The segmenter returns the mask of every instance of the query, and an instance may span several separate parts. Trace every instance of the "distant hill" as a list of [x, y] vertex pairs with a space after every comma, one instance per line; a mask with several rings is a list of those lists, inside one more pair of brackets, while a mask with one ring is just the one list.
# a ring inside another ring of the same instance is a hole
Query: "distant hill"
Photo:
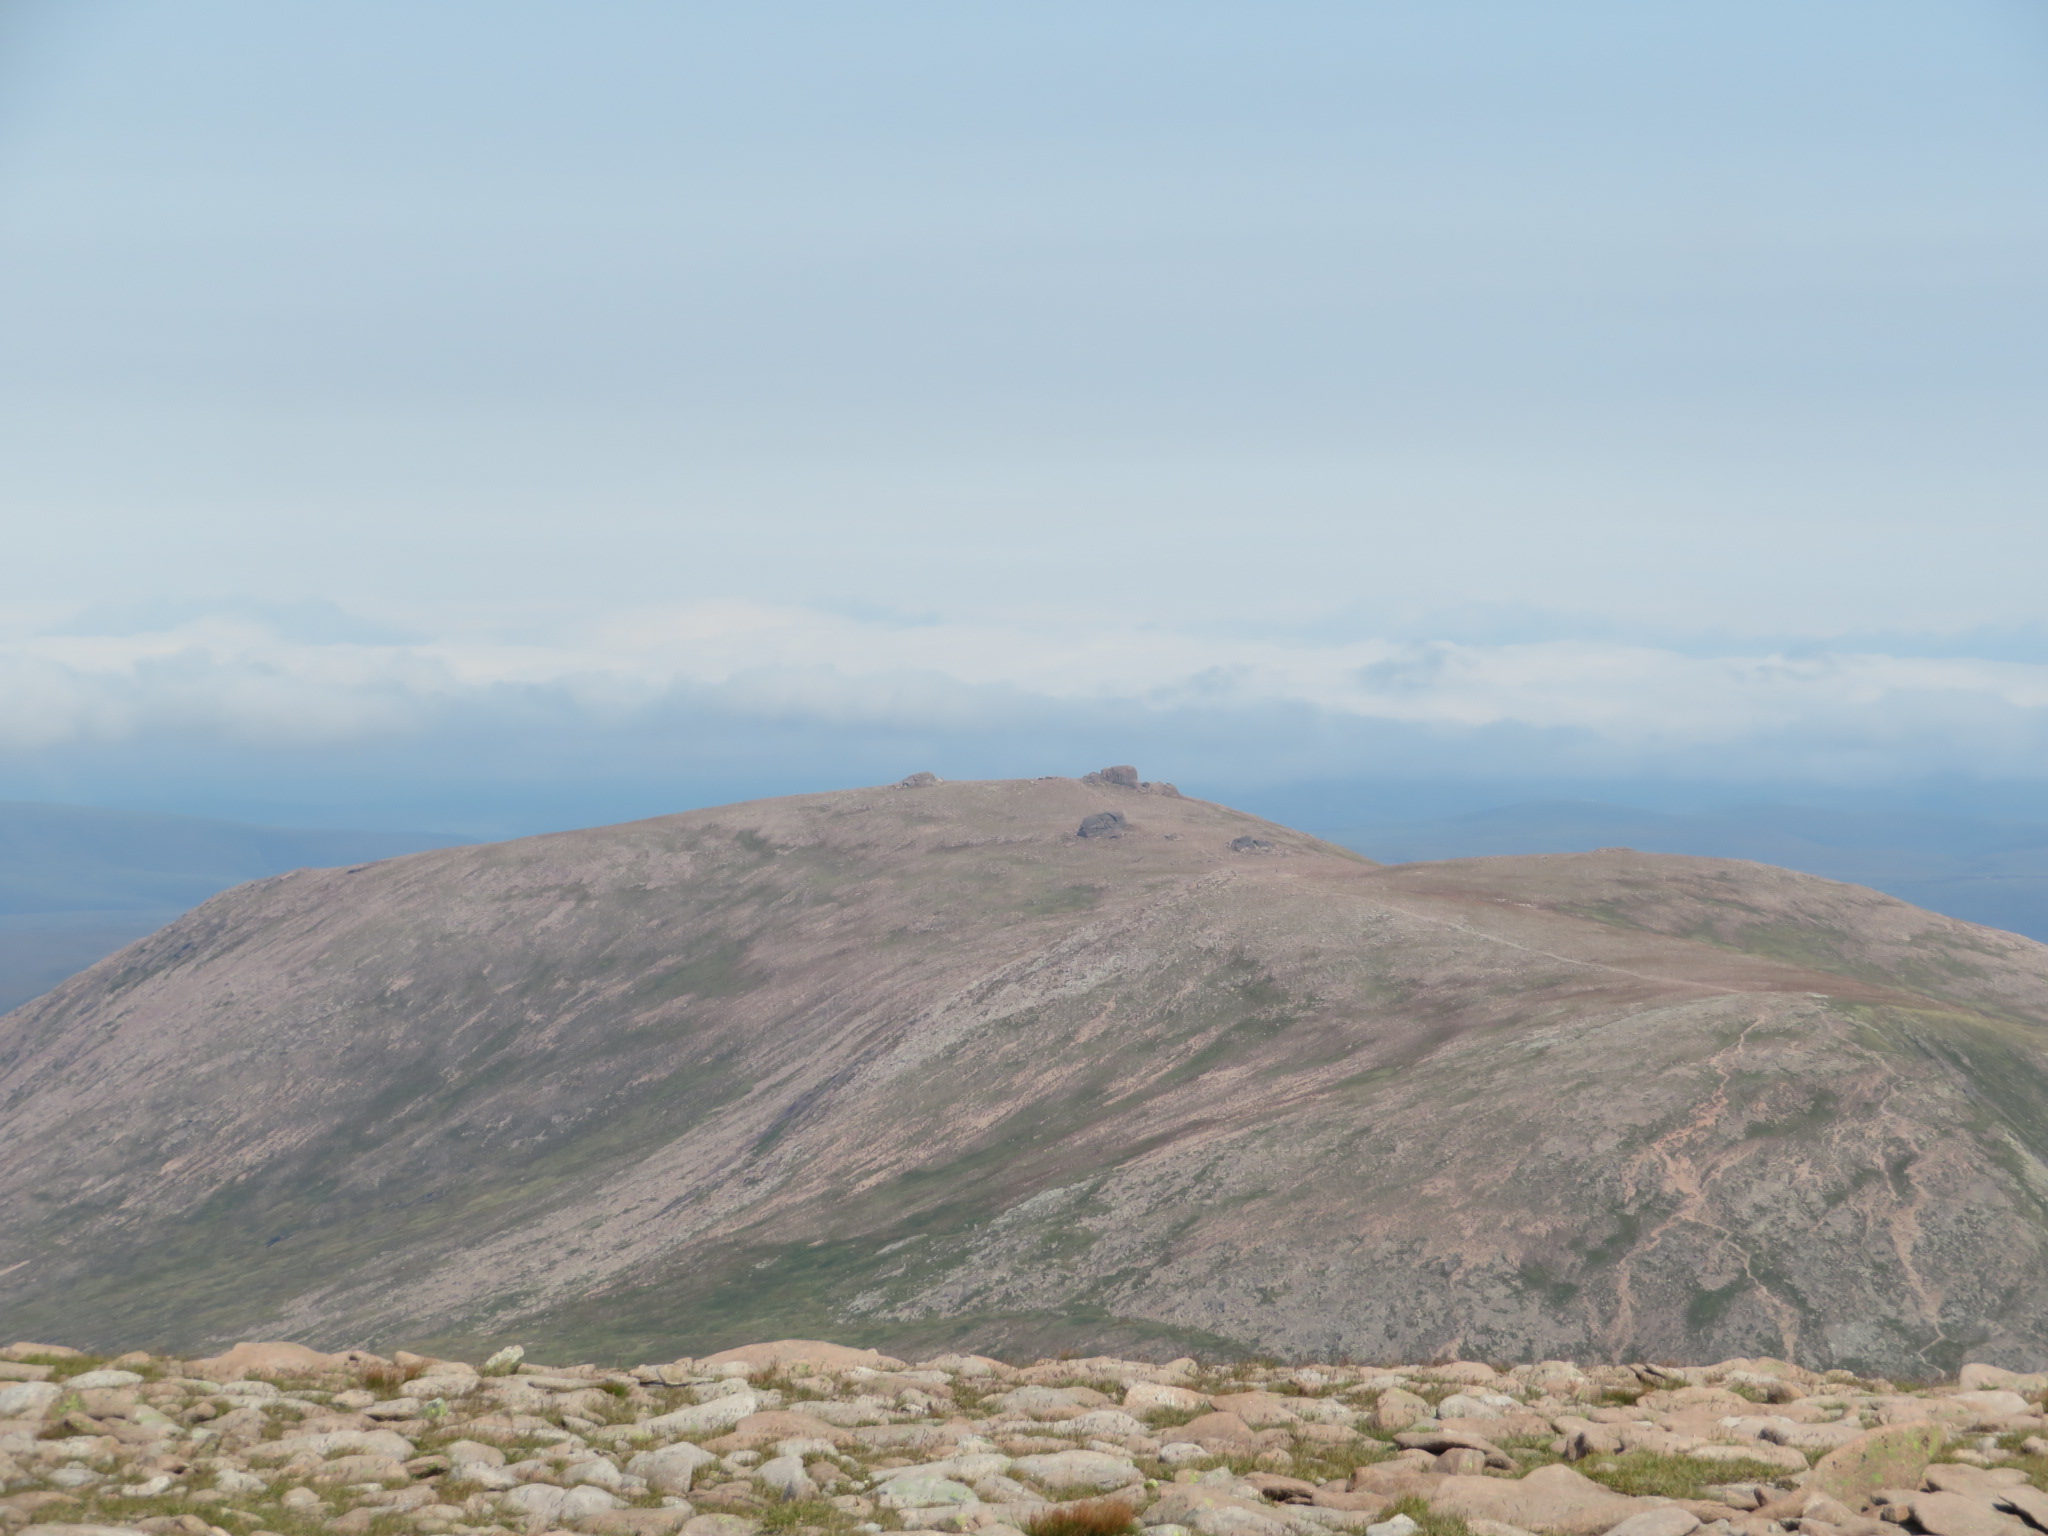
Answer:
[[763, 1337], [832, 1337], [912, 1351], [1254, 1353], [1322, 1359], [1715, 1359], [1766, 1355], [1917, 1380], [1974, 1360], [2033, 1370], [2048, 1354], [2048, 948], [1856, 887], [1753, 863], [1648, 853], [1572, 853], [1389, 866], [1224, 807], [1112, 782], [1054, 779], [873, 788], [779, 799], [244, 884], [0, 1022], [0, 1335], [186, 1351], [243, 1337], [469, 1350], [515, 1339], [555, 1356], [665, 1359]]
[[441, 835], [263, 828], [207, 819], [54, 804], [0, 801], [0, 1013], [17, 1006], [226, 888], [294, 868], [356, 864], [462, 841]]
[[1925, 815], [1836, 812], [1803, 807], [1763, 805], [1699, 814], [1669, 814], [1595, 802], [1526, 802], [1444, 820], [1324, 827], [1321, 835], [1382, 861], [1393, 862], [1581, 851], [1617, 845], [1652, 852], [1752, 860], [1864, 885], [1950, 916], [2048, 941], [2048, 825]]

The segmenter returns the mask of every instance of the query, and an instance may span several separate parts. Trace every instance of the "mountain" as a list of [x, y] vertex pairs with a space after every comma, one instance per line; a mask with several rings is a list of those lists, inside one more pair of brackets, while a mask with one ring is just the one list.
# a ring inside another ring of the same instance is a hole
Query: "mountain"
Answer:
[[2048, 948], [1854, 887], [1754, 864], [1626, 851], [1386, 865], [1225, 808], [1095, 777], [852, 789], [271, 878], [227, 892], [0, 1022], [0, 1334], [191, 1350], [245, 1336], [453, 1351], [517, 1339], [560, 1356], [662, 1358], [762, 1336], [834, 1336], [907, 1350], [1251, 1352], [1350, 1359], [1780, 1357], [1923, 1378], [1970, 1358], [2025, 1369], [2048, 1363]]
[[226, 888], [300, 866], [353, 864], [454, 843], [459, 839], [428, 834], [277, 829], [190, 817], [52, 804], [0, 801], [0, 1010], [15, 1007]]
[[1388, 862], [1587, 850], [1617, 844], [1648, 851], [1753, 860], [1865, 885], [1947, 915], [2048, 941], [2048, 825], [1953, 816], [1842, 811], [1783, 805], [1742, 806], [1706, 813], [1672, 814], [1594, 802], [1546, 801], [1514, 804], [1456, 817], [1427, 821], [1342, 826], [1322, 830], [1328, 839]]

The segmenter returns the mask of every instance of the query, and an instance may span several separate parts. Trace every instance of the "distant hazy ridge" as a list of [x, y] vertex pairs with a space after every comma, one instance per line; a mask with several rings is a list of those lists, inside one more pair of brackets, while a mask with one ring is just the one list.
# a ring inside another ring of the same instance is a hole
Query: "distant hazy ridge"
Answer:
[[420, 834], [275, 829], [188, 817], [39, 803], [0, 802], [0, 1013], [16, 1006], [226, 888], [296, 867], [352, 864], [454, 843], [457, 839]]
[[1387, 862], [1579, 851], [1619, 845], [1644, 851], [1751, 860], [1869, 886], [1933, 911], [2048, 941], [2048, 825], [1929, 815], [1858, 813], [1773, 805], [1741, 807], [1701, 814], [1675, 815], [1591, 801], [1524, 802], [1443, 820], [1354, 824], [1320, 829], [1330, 839]]

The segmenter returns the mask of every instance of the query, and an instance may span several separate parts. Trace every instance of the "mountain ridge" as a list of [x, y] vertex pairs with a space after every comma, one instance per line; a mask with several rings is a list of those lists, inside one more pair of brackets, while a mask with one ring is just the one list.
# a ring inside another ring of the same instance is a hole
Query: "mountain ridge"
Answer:
[[[697, 1347], [767, 1329], [925, 1344], [1228, 1350], [1371, 1358], [1779, 1354], [1817, 1364], [1936, 1370], [1961, 1353], [2028, 1368], [2048, 1353], [2040, 1259], [2048, 1256], [2048, 949], [1861, 890], [1762, 866], [1619, 852], [1388, 866], [1227, 808], [1111, 783], [1053, 779], [835, 791], [269, 880], [223, 895], [0, 1024], [0, 1267], [19, 1266], [0, 1328], [184, 1343], [266, 1331], [348, 1344], [552, 1339], [567, 1347]], [[1122, 813], [1122, 836], [1077, 837], [1085, 817]]]
[[38, 802], [0, 801], [0, 1012], [19, 1006], [102, 958], [156, 930], [199, 902], [237, 884], [300, 866], [352, 864], [463, 841], [456, 837], [426, 833], [335, 831], [270, 827], [188, 816]]
[[2017, 820], [1987, 820], [1967, 816], [1827, 810], [1811, 806], [1759, 804], [1680, 814], [1594, 801], [1520, 801], [1440, 820], [1316, 827], [1321, 836], [1385, 862], [1433, 862], [1466, 857], [1581, 851], [1619, 843], [1644, 851], [1755, 861], [1870, 887], [1929, 910], [2037, 939], [2048, 938], [2048, 826]]

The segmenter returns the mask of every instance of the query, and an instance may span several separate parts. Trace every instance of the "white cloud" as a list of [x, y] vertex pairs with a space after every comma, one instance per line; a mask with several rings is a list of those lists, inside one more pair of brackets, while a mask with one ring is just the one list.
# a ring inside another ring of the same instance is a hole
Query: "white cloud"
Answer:
[[0, 640], [0, 750], [19, 757], [53, 749], [131, 743], [161, 736], [290, 748], [429, 735], [451, 716], [514, 718], [537, 701], [606, 729], [625, 728], [684, 699], [714, 700], [729, 729], [744, 733], [748, 719], [832, 728], [882, 726], [940, 732], [1008, 730], [1061, 710], [1192, 720], [1280, 710], [1295, 718], [1424, 732], [1438, 742], [1507, 729], [1550, 742], [1579, 772], [1598, 762], [1653, 769], [1683, 762], [1696, 777], [1766, 770], [1855, 775], [1944, 769], [2038, 776], [2048, 717], [2048, 666], [1977, 658], [1856, 653], [1695, 655], [1641, 644], [1577, 641], [1483, 644], [1366, 639], [1334, 643], [1010, 622], [913, 624], [726, 600], [627, 612], [546, 641], [451, 638], [379, 643], [294, 638], [262, 620], [221, 614], [136, 634], [44, 633]]

